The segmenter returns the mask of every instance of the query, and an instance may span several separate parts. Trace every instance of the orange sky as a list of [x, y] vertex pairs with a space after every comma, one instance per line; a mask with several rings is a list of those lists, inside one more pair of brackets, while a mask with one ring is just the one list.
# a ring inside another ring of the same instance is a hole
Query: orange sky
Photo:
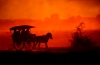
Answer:
[[88, 16], [90, 17], [94, 17], [98, 15], [99, 13], [100, 15], [100, 4], [99, 0], [0, 0], [0, 19], [40, 19], [42, 20], [47, 17], [48, 17], [52, 16], [50, 15], [55, 13], [59, 14], [60, 19], [65, 19], [71, 16], [76, 16], [78, 15], [88, 17]]
[[[8, 28], [16, 25], [27, 24], [36, 26], [36, 29], [43, 30], [43, 29], [46, 30], [71, 30], [75, 29], [75, 28], [80, 22], [84, 21], [86, 25], [86, 29], [100, 29], [100, 25], [99, 27], [100, 21], [99, 23], [100, 18], [100, 1], [98, 0], [0, 0], [0, 19], [4, 19], [4, 20], [8, 19], [15, 20], [13, 24], [13, 21], [8, 20], [10, 21], [9, 22], [7, 21], [4, 22], [0, 21], [1, 27], [3, 28], [0, 28], [2, 30], [0, 31], [5, 30], [9, 30]], [[39, 21], [31, 21], [31, 22], [25, 19], [37, 20]], [[23, 21], [19, 19], [23, 19], [25, 21]], [[16, 21], [20, 21], [20, 24], [19, 22], [15, 22]], [[5, 25], [6, 25], [6, 29], [5, 29]], [[56, 13], [58, 15], [55, 15]], [[98, 15], [99, 15], [98, 18], [97, 15]], [[96, 21], [96, 16], [97, 18], [97, 19]], [[84, 18], [87, 17], [89, 18]], [[52, 15], [53, 13], [54, 15]]]

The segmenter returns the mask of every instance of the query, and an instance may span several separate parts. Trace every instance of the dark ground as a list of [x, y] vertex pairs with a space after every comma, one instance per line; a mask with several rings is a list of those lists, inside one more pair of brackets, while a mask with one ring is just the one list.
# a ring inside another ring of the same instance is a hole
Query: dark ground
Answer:
[[100, 50], [99, 52], [100, 47], [95, 47], [97, 48], [88, 49], [90, 50], [81, 51], [77, 50], [79, 51], [75, 51], [75, 48], [73, 52], [73, 50], [68, 52], [69, 51], [67, 51], [63, 53], [59, 53], [55, 52], [57, 53], [47, 52], [37, 52], [23, 51], [12, 51], [14, 52], [10, 51], [1, 51], [0, 54], [0, 61], [1, 59], [0, 64], [2, 62], [3, 63], [7, 63], [8, 65], [8, 63], [12, 64], [16, 63], [14, 64], [19, 63], [19, 64], [22, 63], [26, 63], [24, 64], [29, 63], [35, 64], [33, 63], [40, 64], [52, 64], [56, 63], [57, 64], [61, 63], [61, 65], [64, 64], [81, 64], [79, 65], [84, 64], [88, 65], [86, 64], [88, 63], [90, 65], [91, 64], [95, 64], [96, 65], [100, 63]]

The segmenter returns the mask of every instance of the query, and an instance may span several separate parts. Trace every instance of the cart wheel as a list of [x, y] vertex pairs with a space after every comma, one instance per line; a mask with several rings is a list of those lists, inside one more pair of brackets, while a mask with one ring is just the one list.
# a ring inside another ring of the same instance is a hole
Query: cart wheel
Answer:
[[14, 48], [18, 51], [22, 50], [24, 48], [25, 44], [26, 43], [21, 42], [23, 43], [18, 44], [20, 43], [13, 43]]
[[30, 51], [31, 51], [35, 48], [33, 48], [35, 44], [36, 43], [31, 43], [30, 46]]
[[36, 47], [37, 43], [33, 43], [32, 46], [31, 51], [36, 50]]
[[29, 43], [31, 44], [26, 43], [25, 46], [25, 50], [29, 51], [33, 51], [32, 50], [34, 43]]

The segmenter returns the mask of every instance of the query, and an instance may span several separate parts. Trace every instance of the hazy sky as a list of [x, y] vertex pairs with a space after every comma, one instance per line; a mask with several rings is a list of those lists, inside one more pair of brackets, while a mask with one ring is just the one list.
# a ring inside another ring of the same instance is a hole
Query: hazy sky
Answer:
[[[98, 17], [97, 20], [94, 18], [92, 17], [98, 16], [96, 15], [100, 14], [100, 5], [100, 0], [0, 0], [0, 19], [18, 19], [14, 21], [16, 22], [14, 22], [10, 20], [5, 21], [1, 20], [0, 23], [0, 32], [5, 32], [7, 31], [8, 33], [10, 27], [17, 25], [24, 24], [30, 23], [29, 24], [29, 25], [32, 24], [30, 25], [37, 27], [35, 28], [36, 32], [36, 36], [37, 35], [37, 31], [42, 34], [44, 33], [40, 31], [46, 31], [46, 34], [48, 30], [49, 32], [59, 30], [57, 31], [66, 30], [73, 30], [75, 29], [76, 31], [76, 25], [80, 23], [81, 21], [76, 17], [76, 19], [74, 19], [74, 17], [67, 19], [67, 18], [72, 16], [77, 16], [79, 15], [83, 17], [83, 20], [81, 20], [85, 22], [85, 25], [86, 23], [85, 29], [92, 30], [94, 30], [99, 29], [100, 31], [100, 15]], [[66, 36], [67, 34], [71, 35], [68, 33], [61, 33], [61, 36], [58, 31], [56, 35], [53, 39], [55, 41], [51, 41], [50, 43], [54, 43], [55, 44], [51, 44], [51, 48], [53, 46], [57, 47], [58, 46], [62, 47], [69, 46], [66, 41], [67, 40], [68, 42], [68, 36]], [[58, 14], [60, 18], [60, 20], [56, 19], [55, 17], [54, 19], [48, 18], [53, 14]], [[25, 19], [41, 19], [38, 21], [32, 21], [29, 23], [30, 22]], [[4, 38], [3, 43], [8, 41], [5, 41], [6, 38]], [[84, 17], [89, 17], [88, 19]], [[20, 19], [24, 19], [22, 20], [20, 22]], [[62, 19], [66, 19], [67, 20], [61, 20]], [[34, 34], [34, 30], [33, 28], [33, 32]], [[98, 36], [100, 35], [95, 34]], [[58, 38], [57, 39], [57, 40], [54, 39]], [[97, 41], [99, 39], [98, 37]], [[94, 38], [96, 37], [95, 35]], [[6, 39], [8, 40], [8, 38]], [[58, 44], [59, 42], [59, 46]]]
[[0, 19], [27, 19], [25, 18], [30, 19], [43, 19], [47, 17], [50, 17], [50, 15], [56, 13], [60, 15], [58, 16], [62, 19], [65, 19], [71, 16], [75, 16], [79, 15], [84, 16], [94, 17], [99, 14], [100, 14], [100, 1], [98, 0], [0, 0]]

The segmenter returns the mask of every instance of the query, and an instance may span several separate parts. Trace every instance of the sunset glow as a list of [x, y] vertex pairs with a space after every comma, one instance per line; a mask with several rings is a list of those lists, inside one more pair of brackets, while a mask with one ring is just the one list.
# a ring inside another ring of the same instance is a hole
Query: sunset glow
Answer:
[[47, 17], [49, 17], [53, 14], [57, 13], [60, 17], [60, 19], [65, 19], [72, 16], [77, 16], [79, 15], [85, 17], [94, 17], [98, 15], [99, 13], [100, 15], [100, 5], [99, 0], [11, 0], [3, 1], [5, 0], [0, 0], [0, 19], [39, 19], [43, 20]]
[[[23, 25], [25, 24], [35, 26], [35, 28], [31, 29], [31, 33], [35, 33], [37, 35], [43, 35], [49, 32], [53, 33], [53, 40], [50, 40], [49, 45], [51, 47], [69, 47], [71, 45], [68, 40], [69, 38], [70, 40], [72, 32], [76, 31], [76, 27], [79, 23], [83, 21], [85, 24], [84, 30], [88, 31], [91, 30], [100, 30], [100, 1], [98, 0], [0, 0], [0, 33], [1, 37], [0, 37], [1, 39], [3, 36], [5, 39], [8, 34], [9, 38], [8, 42], [10, 40], [9, 44], [11, 43], [11, 39], [10, 38], [11, 34], [10, 33], [9, 28], [18, 25]], [[4, 38], [2, 42], [0, 39], [0, 44], [4, 42]], [[2, 37], [2, 32], [5, 36], [5, 37], [3, 35]], [[6, 34], [4, 34], [5, 32]], [[95, 37], [94, 35], [93, 37]], [[98, 40], [97, 38], [96, 40]], [[68, 32], [69, 31], [71, 32]], [[5, 43], [6, 45], [6, 42]]]

